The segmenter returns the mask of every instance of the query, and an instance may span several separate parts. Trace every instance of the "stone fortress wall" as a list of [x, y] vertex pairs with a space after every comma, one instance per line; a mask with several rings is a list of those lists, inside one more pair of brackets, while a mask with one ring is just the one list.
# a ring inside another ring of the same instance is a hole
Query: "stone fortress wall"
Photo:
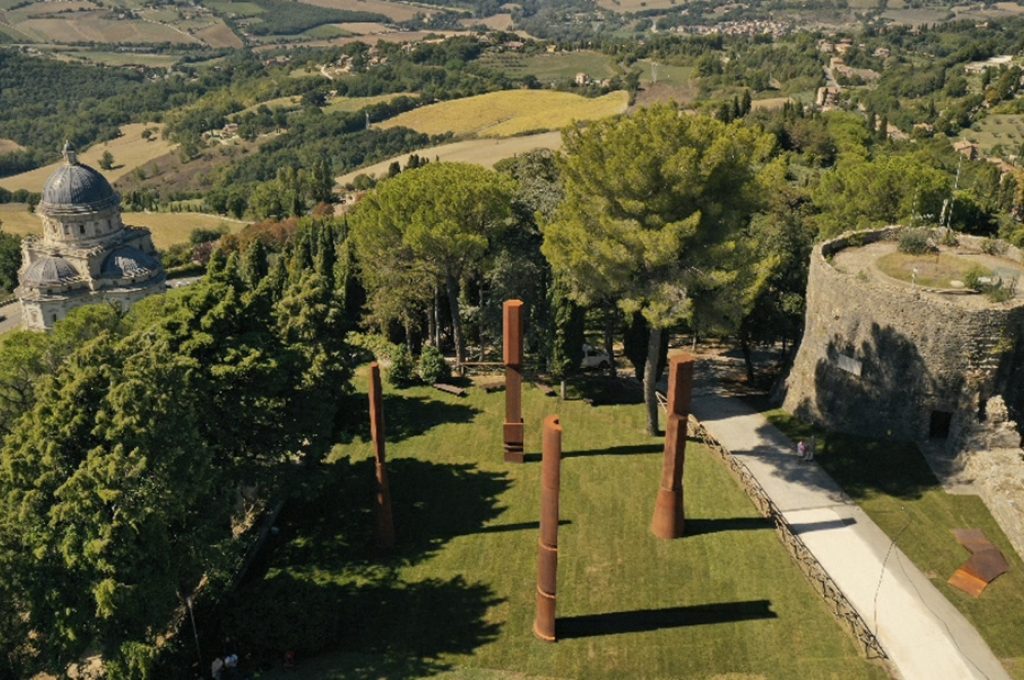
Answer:
[[[1005, 303], [992, 302], [980, 295], [928, 289], [889, 278], [880, 272], [846, 271], [833, 260], [842, 250], [899, 238], [900, 227], [850, 233], [816, 246], [811, 255], [804, 336], [785, 386], [784, 408], [833, 430], [874, 438], [916, 441], [943, 485], [952, 492], [979, 494], [1020, 555], [1024, 556], [1024, 463], [1019, 424], [1024, 422], [1024, 297], [1020, 294]], [[984, 239], [959, 234], [957, 254], [978, 255]], [[1017, 265], [1024, 263], [1024, 253], [1008, 245], [1000, 257]]]
[[[1024, 298], [1014, 298], [1004, 303], [987, 302], [982, 296], [928, 289], [875, 275], [844, 271], [831, 260], [840, 251], [898, 237], [901, 227], [850, 233], [818, 245], [811, 254], [804, 336], [786, 385], [785, 408], [831, 429], [874, 437], [914, 440], [928, 439], [947, 417], [949, 450], [955, 449], [963, 432], [977, 422], [990, 398], [1001, 395], [1014, 413], [1020, 413], [1024, 394], [1018, 381], [1024, 361]], [[982, 238], [960, 235], [958, 253], [981, 253]], [[1024, 253], [1007, 245], [1003, 258], [1018, 264], [1024, 263]]]

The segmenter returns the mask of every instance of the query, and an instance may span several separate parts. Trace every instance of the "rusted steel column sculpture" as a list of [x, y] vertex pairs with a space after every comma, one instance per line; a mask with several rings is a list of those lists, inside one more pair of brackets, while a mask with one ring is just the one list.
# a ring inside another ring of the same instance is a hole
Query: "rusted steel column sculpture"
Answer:
[[504, 439], [504, 461], [522, 463], [524, 459], [523, 445], [524, 439], [524, 429], [522, 415], [522, 376], [523, 342], [523, 302], [519, 300], [507, 300], [503, 306], [503, 360], [506, 376], [506, 413], [503, 431]]
[[541, 511], [535, 622], [534, 633], [540, 639], [551, 642], [556, 640], [555, 624], [558, 544], [560, 468], [562, 449], [562, 428], [557, 416], [550, 416], [544, 421], [543, 434], [541, 484]]
[[375, 455], [376, 493], [375, 505], [376, 515], [376, 546], [381, 549], [392, 548], [395, 540], [389, 483], [385, 461], [384, 420], [383, 415], [381, 378], [378, 362], [373, 362], [370, 367], [370, 383], [369, 390], [371, 434]]
[[664, 453], [663, 471], [651, 528], [652, 533], [659, 538], [668, 539], [682, 537], [684, 529], [683, 490], [682, 486], [688, 418], [691, 400], [695, 357], [689, 353], [673, 355], [670, 360], [668, 387], [667, 420]]

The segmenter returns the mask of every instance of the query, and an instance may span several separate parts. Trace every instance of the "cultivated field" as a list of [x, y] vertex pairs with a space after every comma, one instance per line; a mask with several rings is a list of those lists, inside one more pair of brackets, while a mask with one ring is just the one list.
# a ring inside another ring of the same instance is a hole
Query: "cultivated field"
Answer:
[[213, 229], [225, 224], [231, 233], [239, 231], [249, 223], [218, 215], [188, 212], [174, 213], [154, 212], [150, 213], [136, 212], [123, 213], [123, 220], [125, 224], [148, 227], [152, 231], [154, 244], [158, 249], [165, 249], [174, 244], [188, 241], [189, 236], [194, 229], [200, 228]]
[[438, 12], [437, 7], [421, 6], [384, 0], [300, 0], [305, 3], [327, 8], [350, 11], [360, 11], [380, 14], [386, 16], [395, 21], [406, 21], [413, 18], [417, 13], [430, 16]]
[[385, 128], [404, 126], [429, 134], [453, 133], [458, 136], [505, 137], [528, 132], [562, 128], [576, 120], [595, 120], [623, 112], [628, 104], [628, 93], [615, 92], [593, 99], [569, 93], [544, 90], [511, 90], [497, 92], [425, 106], [405, 113], [388, 120], [380, 125]]
[[25, 148], [13, 140], [4, 138], [0, 138], [0, 155], [23, 150]]
[[[130, 124], [122, 127], [122, 136], [112, 141], [96, 144], [79, 153], [79, 160], [99, 171], [112, 183], [137, 168], [160, 156], [167, 154], [176, 146], [161, 137], [162, 124]], [[57, 160], [52, 164], [23, 173], [5, 178], [0, 178], [0, 186], [10, 190], [25, 189], [39, 193], [47, 180], [64, 160]], [[99, 161], [104, 151], [110, 151], [114, 158], [114, 167], [108, 171], [99, 169]], [[141, 135], [146, 127], [153, 131], [153, 138], [149, 141], [144, 140]], [[54, 157], [59, 155], [55, 149]]]
[[0, 228], [5, 232], [18, 235], [41, 234], [41, 223], [39, 217], [29, 211], [26, 203], [7, 203], [0, 205]]
[[229, 27], [219, 20], [195, 32], [195, 36], [211, 47], [216, 48], [230, 47], [231, 48], [239, 48], [243, 46], [243, 42], [239, 36]]
[[[467, 140], [420, 149], [413, 152], [432, 161], [462, 162], [491, 167], [500, 160], [540, 148], [557, 149], [562, 146], [561, 132], [548, 132], [539, 134], [498, 139], [479, 139]], [[336, 183], [341, 186], [353, 181], [355, 177], [361, 174], [377, 177], [384, 176], [392, 162], [398, 162], [404, 166], [410, 154], [403, 154], [386, 160], [348, 173], [337, 178]]]
[[[200, 7], [149, 7], [141, 3], [129, 2], [120, 7], [108, 7], [84, 0], [72, 0], [68, 2], [31, 2], [3, 13], [1, 29], [13, 39], [50, 45], [90, 43], [99, 45], [161, 43], [192, 45], [206, 44], [212, 47], [241, 47], [241, 40], [223, 21], [207, 9]], [[131, 10], [131, 14], [120, 12], [121, 8]], [[129, 61], [126, 63], [145, 63], [138, 61]]]
[[978, 144], [983, 154], [1004, 156], [1019, 154], [1024, 144], [1024, 115], [1018, 114], [990, 114], [970, 128], [962, 131], [960, 137]]
[[115, 66], [138, 65], [155, 68], [168, 68], [179, 62], [180, 56], [176, 54], [144, 53], [132, 52], [118, 52], [94, 50], [66, 50], [56, 49], [48, 52], [51, 57], [63, 61], [85, 62]]
[[492, 30], [510, 31], [514, 24], [511, 13], [501, 13], [483, 18], [469, 18], [460, 20], [460, 24], [464, 27], [470, 27], [479, 25], [483, 25]]
[[642, 88], [636, 95], [635, 107], [648, 106], [656, 103], [672, 101], [687, 104], [695, 100], [700, 92], [695, 75], [695, 68], [688, 66], [681, 66], [650, 61], [645, 59], [640, 61], [636, 64], [641, 70], [640, 80]]
[[[157, 248], [164, 249], [172, 245], [188, 241], [191, 231], [198, 228], [213, 229], [225, 224], [232, 233], [239, 231], [249, 223], [217, 215], [190, 212], [166, 213], [127, 212], [122, 215], [124, 223], [128, 225], [149, 227], [153, 233], [153, 241]], [[4, 232], [20, 235], [41, 235], [41, 222], [39, 217], [27, 210], [27, 205], [23, 203], [0, 204], [0, 223]]]
[[666, 9], [674, 7], [678, 4], [685, 4], [685, 2], [677, 2], [677, 0], [598, 0], [598, 6], [605, 9], [620, 12], [634, 12], [646, 10], [662, 9]]
[[350, 97], [338, 96], [331, 99], [322, 109], [325, 113], [338, 111], [349, 112], [357, 111], [367, 106], [389, 101], [398, 97], [403, 96], [418, 97], [417, 93], [394, 93], [382, 95], [363, 97]]
[[165, 24], [141, 20], [121, 20], [108, 18], [108, 13], [103, 12], [76, 13], [72, 18], [48, 18], [28, 19], [15, 24], [18, 30], [33, 37], [39, 42], [64, 44], [88, 42], [95, 43], [166, 43], [199, 44], [201, 41], [185, 32]]
[[487, 55], [481, 59], [481, 63], [515, 76], [532, 75], [543, 83], [574, 78], [579, 73], [584, 73], [593, 79], [599, 80], [616, 75], [619, 70], [610, 56], [596, 52], [583, 50], [584, 51], [548, 53], [528, 55], [507, 52]]

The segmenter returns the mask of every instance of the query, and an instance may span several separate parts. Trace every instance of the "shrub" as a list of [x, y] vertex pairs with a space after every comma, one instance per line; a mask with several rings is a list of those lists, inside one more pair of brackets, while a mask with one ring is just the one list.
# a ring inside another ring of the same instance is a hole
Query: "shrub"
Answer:
[[420, 356], [417, 372], [421, 380], [427, 384], [433, 384], [449, 377], [450, 373], [449, 367], [441, 353], [437, 348], [432, 345], [425, 345]]
[[403, 387], [412, 384], [415, 380], [415, 373], [416, 367], [414, 359], [411, 353], [406, 345], [395, 345], [390, 357], [391, 361], [385, 372], [385, 379], [392, 385], [398, 387]]
[[979, 266], [973, 266], [964, 274], [964, 283], [967, 288], [974, 290], [981, 290], [984, 286], [981, 280], [982, 278], [987, 276], [988, 272], [983, 268]]
[[930, 243], [927, 231], [922, 229], [909, 229], [900, 235], [898, 243], [898, 250], [903, 253], [915, 255], [922, 255], [934, 251], [935, 247]]
[[999, 239], [989, 238], [985, 238], [981, 245], [981, 251], [989, 255], [998, 256], [1005, 254], [1007, 248], [1007, 244]]

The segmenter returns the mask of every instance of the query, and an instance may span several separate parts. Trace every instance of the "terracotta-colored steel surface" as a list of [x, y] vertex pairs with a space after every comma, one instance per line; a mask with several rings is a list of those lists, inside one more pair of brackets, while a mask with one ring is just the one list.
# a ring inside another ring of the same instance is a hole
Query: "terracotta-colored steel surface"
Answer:
[[536, 606], [536, 616], [533, 631], [538, 638], [552, 643], [556, 640], [555, 624], [558, 544], [560, 469], [562, 449], [562, 428], [557, 416], [550, 416], [544, 421], [541, 472], [541, 509]]
[[503, 430], [504, 452], [504, 461], [522, 463], [524, 459], [523, 445], [524, 437], [522, 414], [522, 369], [523, 347], [523, 302], [519, 300], [507, 300], [503, 306], [503, 362], [506, 368], [505, 374], [506, 414]]
[[684, 352], [671, 357], [669, 369], [666, 435], [662, 476], [651, 526], [652, 533], [659, 538], [668, 539], [682, 537], [684, 529], [683, 492], [683, 474], [688, 418], [691, 400], [695, 357]]
[[389, 483], [385, 461], [385, 440], [380, 369], [376, 361], [370, 365], [370, 385], [369, 390], [371, 434], [375, 455], [376, 491], [375, 507], [376, 513], [376, 543], [378, 548], [385, 549], [393, 547], [395, 540]]
[[948, 581], [949, 584], [962, 590], [977, 598], [993, 580], [1009, 570], [1009, 565], [1000, 550], [990, 542], [980, 529], [954, 529], [953, 533], [957, 541], [973, 555], [960, 566]]

